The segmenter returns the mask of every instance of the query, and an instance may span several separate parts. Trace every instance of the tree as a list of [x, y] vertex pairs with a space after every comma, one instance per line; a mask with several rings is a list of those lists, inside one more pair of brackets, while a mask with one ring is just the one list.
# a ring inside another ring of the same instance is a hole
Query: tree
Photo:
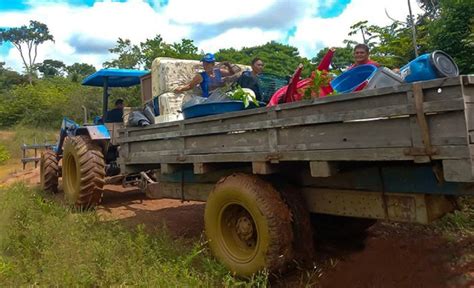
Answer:
[[[362, 31], [366, 43], [371, 51], [371, 58], [383, 65], [392, 68], [403, 66], [415, 57], [415, 53], [412, 40], [412, 32], [408, 22], [393, 21], [392, 24], [386, 26], [368, 25], [368, 21], [360, 21], [350, 27], [352, 31], [347, 35], [351, 36]], [[417, 37], [417, 49], [421, 54], [429, 50], [429, 34], [427, 28], [430, 23], [429, 18], [420, 18], [417, 24], [416, 39]], [[349, 45], [355, 45], [357, 42], [350, 40], [344, 41]]]
[[299, 63], [304, 65], [303, 76], [309, 76], [311, 71], [315, 69], [315, 66], [307, 58], [300, 56], [298, 49], [292, 46], [279, 43], [272, 41], [260, 46], [242, 48], [240, 51], [233, 48], [225, 49], [220, 49], [216, 54], [217, 61], [228, 61], [230, 62], [249, 65], [254, 57], [258, 57], [262, 59], [265, 64], [265, 72], [275, 74], [281, 76], [288, 76], [293, 74]]
[[193, 40], [183, 39], [179, 43], [167, 44], [160, 35], [156, 35], [153, 39], [147, 39], [139, 45], [133, 45], [129, 39], [124, 39], [120, 38], [117, 42], [117, 46], [109, 50], [111, 53], [118, 54], [118, 58], [111, 61], [107, 61], [103, 65], [108, 68], [113, 67], [135, 69], [143, 67], [150, 69], [154, 59], [158, 57], [167, 57], [183, 59], [199, 59], [198, 49], [194, 44]]
[[462, 1], [440, 0], [440, 17], [434, 21], [430, 27], [431, 37], [430, 45], [432, 50], [442, 50], [454, 58], [462, 74], [474, 73], [474, 45], [471, 44], [474, 25], [474, 6], [471, 1]]
[[[336, 48], [336, 52], [334, 54], [332, 61], [332, 68], [335, 69], [344, 69], [350, 66], [353, 62], [353, 47], [352, 47], [348, 44], [347, 43], [346, 47], [334, 47]], [[319, 64], [328, 51], [328, 47], [319, 51], [317, 55], [313, 58], [312, 58], [311, 62], [317, 65]]]
[[29, 26], [24, 26], [12, 28], [0, 28], [0, 43], [7, 42], [11, 42], [19, 52], [23, 62], [26, 73], [28, 76], [30, 84], [32, 83], [32, 78], [35, 73], [36, 66], [35, 65], [39, 45], [47, 41], [54, 41], [53, 37], [49, 32], [48, 26], [40, 22], [31, 20]]
[[95, 67], [89, 64], [83, 63], [74, 63], [73, 65], [65, 67], [68, 74], [68, 78], [69, 78], [74, 82], [79, 82], [84, 78], [92, 74], [96, 71]]
[[132, 45], [131, 41], [129, 39], [125, 39], [119, 38], [117, 41], [117, 46], [113, 48], [109, 49], [110, 52], [119, 55], [118, 59], [113, 60], [104, 62], [103, 65], [105, 68], [109, 68], [116, 67], [114, 68], [133, 69], [139, 69], [142, 63], [142, 59], [140, 47], [136, 45]]
[[54, 77], [63, 76], [64, 72], [65, 72], [66, 66], [62, 61], [50, 59], [45, 59], [42, 63], [37, 65], [38, 71], [42, 73], [44, 78], [45, 77]]
[[440, 7], [440, 0], [417, 0], [418, 4], [419, 4], [420, 8], [424, 10], [426, 16], [430, 18], [437, 18], [439, 17]]
[[6, 62], [0, 62], [0, 92], [9, 90], [10, 89], [14, 86], [24, 84], [28, 82], [27, 78], [14, 71], [4, 67], [5, 63]]

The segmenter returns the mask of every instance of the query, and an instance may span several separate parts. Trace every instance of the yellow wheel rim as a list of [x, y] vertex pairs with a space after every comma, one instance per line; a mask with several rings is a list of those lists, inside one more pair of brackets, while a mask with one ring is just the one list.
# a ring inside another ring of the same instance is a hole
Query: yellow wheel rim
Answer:
[[259, 241], [258, 232], [258, 228], [252, 215], [246, 208], [239, 203], [234, 202], [226, 204], [220, 211], [218, 220], [218, 224], [220, 235], [220, 240], [223, 249], [228, 256], [236, 262], [243, 264], [251, 262], [254, 258], [258, 250]]

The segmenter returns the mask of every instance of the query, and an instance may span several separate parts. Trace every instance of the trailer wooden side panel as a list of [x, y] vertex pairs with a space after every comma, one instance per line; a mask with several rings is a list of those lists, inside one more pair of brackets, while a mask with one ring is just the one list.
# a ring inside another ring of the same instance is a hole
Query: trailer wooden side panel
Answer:
[[311, 101], [305, 101], [192, 119], [149, 126], [142, 128], [129, 127], [120, 131], [121, 165], [131, 167], [138, 165], [174, 164], [199, 163], [203, 169], [205, 163], [252, 162], [263, 171], [270, 171], [265, 163], [275, 163], [287, 161], [412, 161], [419, 163], [441, 160], [443, 164], [445, 181], [474, 182], [473, 160], [474, 144], [474, 82], [471, 76], [459, 77], [364, 91], [356, 93], [333, 96]]

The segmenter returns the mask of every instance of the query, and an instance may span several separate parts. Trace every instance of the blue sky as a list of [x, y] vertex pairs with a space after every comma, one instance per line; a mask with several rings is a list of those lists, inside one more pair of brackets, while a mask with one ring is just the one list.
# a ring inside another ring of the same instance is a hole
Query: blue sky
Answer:
[[[403, 20], [408, 11], [405, 0], [228, 0], [68, 0], [26, 0], [10, 1], [0, 0], [0, 27], [15, 27], [28, 24], [29, 20], [36, 20], [48, 25], [51, 33], [55, 38], [55, 42], [42, 45], [39, 50], [38, 61], [50, 58], [60, 60], [68, 64], [83, 62], [92, 64], [99, 68], [103, 62], [113, 57], [108, 51], [119, 37], [138, 43], [159, 34], [168, 42], [174, 42], [184, 38], [193, 39], [200, 50], [214, 52], [221, 48], [238, 48], [264, 44], [270, 41], [276, 41], [296, 46], [303, 56], [312, 57], [321, 49], [328, 46], [341, 46], [343, 40], [348, 38], [349, 27], [357, 21], [366, 20], [373, 24], [386, 25], [391, 21], [384, 15], [387, 8], [391, 17]], [[0, 61], [4, 61], [15, 70], [21, 70], [21, 61], [16, 51], [8, 44], [3, 44], [0, 48]], [[366, 11], [370, 5], [370, 16]]]

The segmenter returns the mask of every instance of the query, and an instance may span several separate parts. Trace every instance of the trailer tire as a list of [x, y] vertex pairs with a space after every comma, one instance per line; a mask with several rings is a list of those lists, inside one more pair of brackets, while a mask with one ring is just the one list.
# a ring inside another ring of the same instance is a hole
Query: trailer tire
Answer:
[[212, 252], [228, 269], [237, 275], [246, 277], [266, 268], [268, 271], [277, 273], [285, 271], [288, 263], [292, 258], [292, 244], [293, 236], [290, 212], [277, 190], [273, 186], [256, 176], [237, 173], [222, 179], [218, 182], [208, 198], [205, 210], [205, 232]]
[[63, 186], [66, 202], [73, 205], [78, 208], [83, 209], [91, 208], [99, 204], [102, 198], [103, 188], [105, 181], [105, 163], [101, 149], [96, 143], [92, 142], [88, 136], [66, 137], [64, 145], [62, 172]]
[[282, 197], [289, 208], [291, 213], [291, 219], [294, 238], [293, 245], [294, 260], [306, 264], [310, 263], [314, 254], [314, 250], [313, 231], [311, 221], [311, 215], [306, 205], [302, 194], [295, 187], [285, 184], [281, 184], [277, 186]]
[[336, 238], [343, 238], [353, 236], [360, 236], [364, 234], [366, 230], [375, 224], [378, 220], [372, 219], [360, 218], [356, 217], [338, 216], [334, 215], [318, 214], [312, 214], [312, 220], [314, 229], [323, 237]]
[[58, 160], [56, 155], [57, 154], [50, 150], [47, 150], [41, 154], [40, 165], [40, 186], [44, 191], [52, 193], [57, 193], [58, 191], [59, 166]]

